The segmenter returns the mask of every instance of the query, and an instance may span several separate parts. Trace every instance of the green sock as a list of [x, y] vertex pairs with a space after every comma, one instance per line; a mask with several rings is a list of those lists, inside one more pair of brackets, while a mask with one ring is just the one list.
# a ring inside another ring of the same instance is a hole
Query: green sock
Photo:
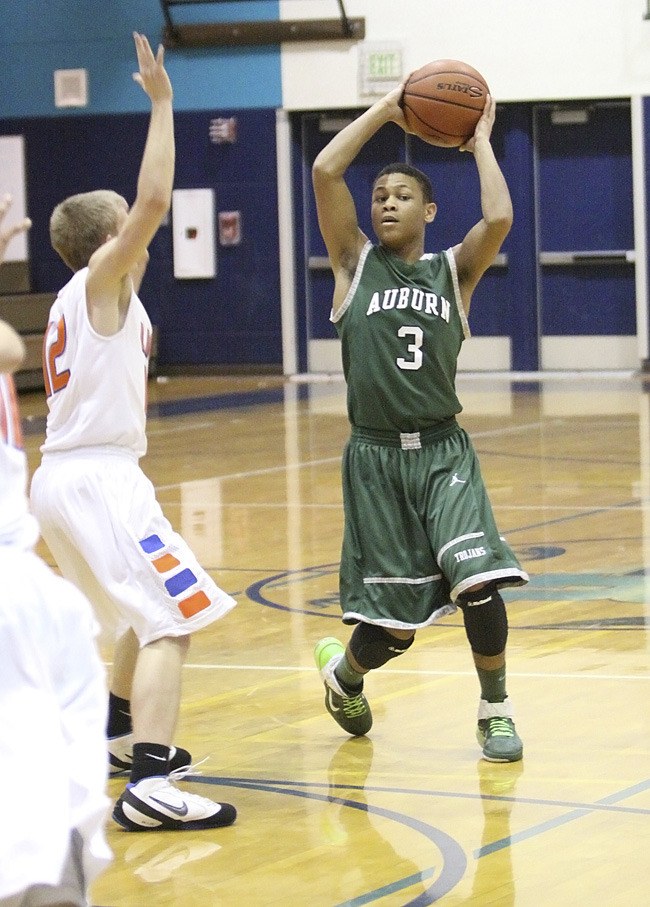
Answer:
[[335, 669], [335, 675], [342, 684], [344, 688], [349, 688], [353, 690], [358, 689], [363, 683], [363, 675], [352, 668], [345, 653]]
[[481, 688], [481, 697], [489, 702], [502, 702], [507, 698], [506, 687], [506, 668], [504, 666], [495, 670], [485, 670], [478, 667], [476, 668]]

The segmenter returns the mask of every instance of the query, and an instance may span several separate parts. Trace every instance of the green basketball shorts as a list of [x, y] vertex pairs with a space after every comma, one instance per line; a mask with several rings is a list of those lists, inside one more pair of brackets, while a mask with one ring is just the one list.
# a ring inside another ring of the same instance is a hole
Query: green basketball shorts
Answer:
[[432, 624], [437, 618], [455, 611], [457, 596], [475, 585], [491, 581], [502, 587], [526, 584], [529, 578], [498, 531], [471, 439], [453, 418], [421, 433], [398, 433], [372, 432], [355, 427], [345, 449], [343, 461], [343, 491], [345, 523], [340, 570], [340, 595], [344, 623], [368, 622], [395, 628], [416, 628]]

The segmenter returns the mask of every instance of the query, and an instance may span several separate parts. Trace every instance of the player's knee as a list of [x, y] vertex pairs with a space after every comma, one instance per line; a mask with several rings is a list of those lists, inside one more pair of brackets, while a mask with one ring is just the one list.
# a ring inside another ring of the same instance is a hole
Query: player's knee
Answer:
[[370, 670], [381, 666], [391, 659], [403, 654], [412, 645], [415, 634], [406, 639], [398, 638], [381, 626], [361, 622], [356, 626], [351, 636], [349, 644], [350, 652], [359, 666]]
[[459, 595], [458, 602], [462, 612], [467, 637], [473, 652], [479, 655], [488, 656], [495, 656], [500, 654], [505, 650], [508, 636], [508, 625], [505, 604], [495, 584], [488, 584], [480, 589]]

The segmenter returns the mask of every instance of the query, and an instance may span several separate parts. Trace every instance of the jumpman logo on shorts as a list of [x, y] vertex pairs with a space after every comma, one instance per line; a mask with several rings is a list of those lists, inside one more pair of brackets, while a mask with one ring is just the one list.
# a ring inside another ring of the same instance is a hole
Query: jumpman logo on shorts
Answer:
[[449, 484], [449, 487], [452, 487], [457, 484], [465, 484], [467, 480], [463, 480], [458, 477], [456, 471], [453, 475]]

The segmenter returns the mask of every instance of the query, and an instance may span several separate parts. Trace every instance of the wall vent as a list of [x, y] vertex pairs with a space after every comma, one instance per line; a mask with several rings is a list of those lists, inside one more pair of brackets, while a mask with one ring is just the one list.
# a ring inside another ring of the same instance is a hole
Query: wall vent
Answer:
[[84, 107], [88, 105], [88, 74], [86, 69], [64, 69], [54, 71], [54, 96], [56, 108], [73, 107]]

